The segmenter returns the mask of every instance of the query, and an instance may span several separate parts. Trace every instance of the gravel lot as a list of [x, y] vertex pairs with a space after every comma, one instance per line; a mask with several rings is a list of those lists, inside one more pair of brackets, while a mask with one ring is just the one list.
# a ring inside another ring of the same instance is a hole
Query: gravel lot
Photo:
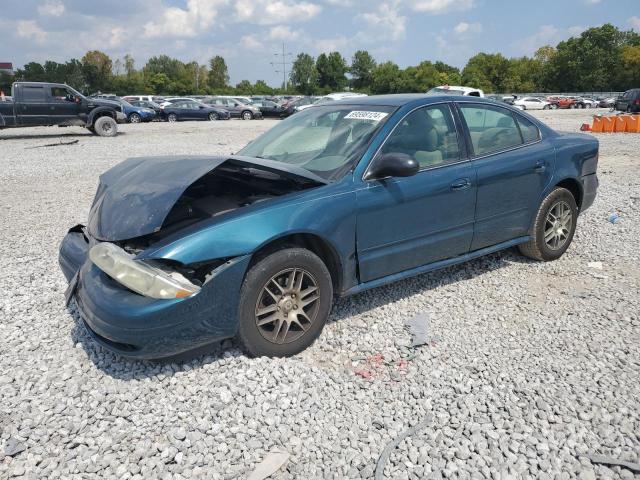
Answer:
[[[323, 335], [307, 352], [290, 359], [249, 359], [229, 340], [209, 354], [186, 363], [147, 363], [122, 360], [96, 346], [84, 332], [76, 312], [63, 307], [65, 281], [57, 266], [57, 248], [68, 227], [86, 219], [100, 173], [127, 157], [154, 154], [216, 154], [233, 152], [273, 124], [274, 120], [125, 125], [117, 138], [98, 138], [79, 128], [38, 128], [0, 131], [0, 259], [2, 264], [0, 311], [0, 478], [242, 479], [274, 448], [291, 453], [287, 466], [271, 477], [277, 479], [372, 478], [382, 448], [408, 428], [430, 417], [433, 422], [400, 444], [386, 465], [386, 478], [563, 479], [634, 478], [629, 470], [592, 464], [584, 455], [597, 453], [628, 461], [640, 462], [640, 262], [640, 135], [601, 135], [600, 190], [595, 205], [580, 217], [575, 241], [562, 260], [546, 264], [529, 261], [511, 250], [338, 301]], [[536, 114], [558, 130], [576, 131], [592, 111], [553, 111]], [[429, 317], [430, 344], [413, 350], [403, 321], [421, 312]], [[78, 144], [52, 147], [43, 145], [73, 140]], [[606, 220], [613, 211], [621, 216], [615, 225]]]

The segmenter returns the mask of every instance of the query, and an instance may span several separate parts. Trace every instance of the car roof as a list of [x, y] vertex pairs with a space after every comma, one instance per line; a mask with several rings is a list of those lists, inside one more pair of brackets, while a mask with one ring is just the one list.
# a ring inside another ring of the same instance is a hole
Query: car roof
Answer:
[[469, 102], [482, 102], [492, 104], [496, 104], [493, 100], [480, 97], [471, 96], [449, 95], [406, 94], [390, 94], [388, 95], [381, 95], [350, 97], [331, 102], [331, 105], [337, 104], [350, 105], [366, 105], [389, 106], [399, 107], [411, 103], [419, 103], [424, 105], [446, 101]]

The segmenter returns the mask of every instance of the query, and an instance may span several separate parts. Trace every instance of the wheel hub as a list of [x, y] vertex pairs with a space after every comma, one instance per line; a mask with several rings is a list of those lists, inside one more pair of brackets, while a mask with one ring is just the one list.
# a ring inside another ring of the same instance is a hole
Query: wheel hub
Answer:
[[256, 324], [262, 336], [267, 340], [273, 343], [280, 344], [289, 343], [301, 337], [310, 327], [316, 319], [319, 308], [319, 291], [316, 280], [308, 271], [298, 268], [292, 268], [280, 272], [274, 276], [264, 285], [256, 303], [255, 316]]
[[546, 217], [544, 235], [544, 240], [547, 247], [553, 250], [557, 250], [563, 247], [568, 241], [572, 226], [573, 220], [573, 213], [567, 202], [561, 201], [551, 207]]

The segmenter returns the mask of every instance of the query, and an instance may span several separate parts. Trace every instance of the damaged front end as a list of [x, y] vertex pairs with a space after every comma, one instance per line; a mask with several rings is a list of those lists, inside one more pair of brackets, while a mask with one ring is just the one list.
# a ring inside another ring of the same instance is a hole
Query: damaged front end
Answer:
[[239, 214], [240, 210], [258, 209], [277, 198], [322, 185], [324, 181], [293, 167], [283, 172], [272, 161], [239, 157], [163, 157], [127, 160], [102, 175], [86, 227], [79, 225], [69, 231], [60, 248], [60, 266], [70, 284], [69, 297], [74, 297], [90, 334], [105, 347], [124, 355], [140, 358], [158, 358], [172, 355], [225, 338], [236, 334], [238, 296], [251, 253], [240, 251], [230, 257], [213, 250], [193, 263], [152, 253], [157, 245], [175, 245], [195, 231]]

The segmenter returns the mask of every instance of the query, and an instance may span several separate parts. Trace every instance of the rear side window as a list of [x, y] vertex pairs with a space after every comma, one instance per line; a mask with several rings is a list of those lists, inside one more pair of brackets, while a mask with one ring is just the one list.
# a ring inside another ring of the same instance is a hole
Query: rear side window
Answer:
[[498, 107], [481, 105], [466, 105], [462, 104], [460, 108], [465, 121], [468, 127], [471, 138], [473, 148], [475, 156], [485, 155], [521, 145], [523, 142], [520, 132], [510, 111]]
[[22, 92], [23, 98], [23, 102], [28, 103], [45, 103], [45, 92], [44, 88], [40, 86], [34, 87], [28, 86], [24, 86]]
[[518, 115], [516, 117], [525, 144], [526, 143], [530, 143], [539, 140], [539, 131], [537, 127], [529, 120], [522, 116]]

